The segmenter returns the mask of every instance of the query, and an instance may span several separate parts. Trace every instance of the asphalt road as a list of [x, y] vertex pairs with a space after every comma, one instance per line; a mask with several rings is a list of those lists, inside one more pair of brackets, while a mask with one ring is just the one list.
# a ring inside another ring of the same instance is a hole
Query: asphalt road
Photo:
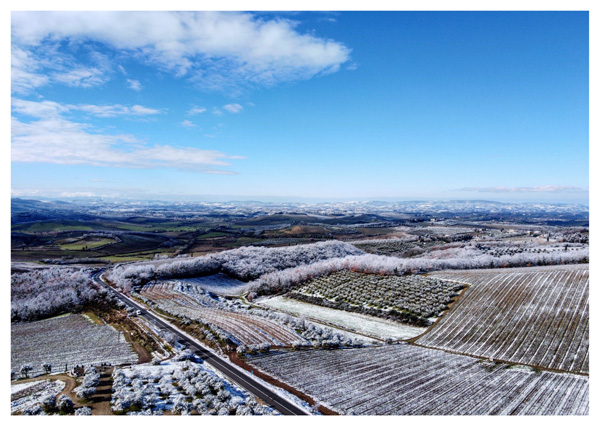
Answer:
[[250, 376], [239, 371], [237, 367], [231, 364], [212, 351], [202, 346], [184, 334], [177, 328], [153, 314], [150, 314], [147, 309], [137, 303], [103, 282], [100, 277], [103, 272], [102, 270], [93, 275], [94, 280], [107, 288], [126, 305], [140, 311], [140, 315], [151, 321], [162, 330], [167, 330], [177, 336], [182, 344], [193, 350], [193, 352], [209, 364], [249, 392], [284, 415], [308, 415], [308, 413], [255, 380]]

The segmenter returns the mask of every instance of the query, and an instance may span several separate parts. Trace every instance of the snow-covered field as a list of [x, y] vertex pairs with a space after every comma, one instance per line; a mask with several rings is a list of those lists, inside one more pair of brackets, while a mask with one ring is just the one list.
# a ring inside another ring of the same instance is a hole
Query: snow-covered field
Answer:
[[587, 415], [589, 411], [589, 378], [585, 376], [545, 371], [535, 372], [531, 369], [515, 368], [503, 363], [496, 363], [407, 344], [401, 344], [358, 349], [347, 349], [331, 351], [295, 351], [261, 356], [251, 359], [251, 363], [268, 374], [297, 388], [340, 414], [394, 415]]
[[[254, 315], [250, 315], [246, 312], [234, 312], [207, 305], [204, 301], [206, 294], [199, 295], [193, 291], [197, 286], [190, 286], [186, 293], [176, 290], [182, 286], [177, 282], [158, 282], [144, 286], [141, 293], [146, 299], [154, 303], [164, 311], [184, 316], [193, 320], [201, 320], [217, 326], [229, 335], [236, 343], [248, 345], [266, 343], [281, 346], [290, 345], [303, 339], [292, 329], [265, 318]], [[215, 302], [213, 298], [209, 297], [209, 301]]]
[[432, 330], [417, 341], [424, 346], [450, 350], [454, 352], [572, 372], [588, 374], [589, 370], [589, 270], [585, 267], [552, 267], [498, 270], [494, 271], [450, 271], [437, 273], [436, 276], [474, 283], [463, 296]]
[[302, 316], [332, 325], [355, 331], [359, 333], [382, 339], [388, 338], [397, 339], [407, 339], [418, 336], [424, 332], [427, 328], [404, 325], [383, 319], [351, 312], [343, 311], [302, 302], [280, 296], [260, 299], [257, 304], [267, 307], [278, 309], [293, 314]]
[[56, 380], [52, 381], [48, 380], [39, 380], [11, 385], [11, 414], [21, 412], [38, 404], [42, 401], [42, 399], [49, 395], [58, 393], [64, 389], [65, 385], [64, 381]]
[[11, 323], [11, 368], [18, 374], [21, 367], [25, 364], [29, 364], [34, 368], [28, 375], [33, 376], [43, 374], [42, 363], [47, 362], [52, 365], [52, 372], [64, 371], [73, 367], [77, 364], [88, 366], [93, 364], [108, 363], [116, 365], [137, 362], [138, 357], [124, 337], [122, 333], [107, 325], [97, 325], [83, 315], [69, 314], [44, 320], [26, 323]]
[[216, 274], [207, 276], [181, 279], [176, 280], [184, 283], [196, 285], [207, 291], [222, 295], [240, 295], [247, 287], [249, 284], [231, 277], [223, 273], [218, 273]]

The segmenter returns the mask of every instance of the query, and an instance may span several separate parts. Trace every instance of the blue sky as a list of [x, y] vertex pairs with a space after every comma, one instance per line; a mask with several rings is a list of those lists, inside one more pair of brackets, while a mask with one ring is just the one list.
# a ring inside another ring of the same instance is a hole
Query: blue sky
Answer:
[[16, 12], [12, 14], [12, 62], [11, 188], [13, 196], [90, 196], [194, 200], [206, 195], [339, 199], [485, 199], [511, 201], [587, 202], [589, 182], [589, 138], [588, 13], [582, 12], [352, 12], [253, 13], [87, 12], [82, 13]]

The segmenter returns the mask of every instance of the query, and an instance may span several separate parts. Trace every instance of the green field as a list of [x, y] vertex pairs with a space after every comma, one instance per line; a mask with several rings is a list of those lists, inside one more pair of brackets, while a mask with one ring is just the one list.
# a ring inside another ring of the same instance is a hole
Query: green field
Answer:
[[115, 263], [128, 262], [137, 261], [152, 260], [154, 257], [154, 253], [143, 255], [136, 255], [114, 256], [107, 256], [99, 257], [98, 260], [104, 260], [112, 262], [110, 263]]
[[76, 222], [71, 221], [67, 222], [39, 222], [31, 224], [20, 225], [16, 225], [12, 226], [12, 230], [18, 230], [24, 232], [34, 233], [41, 232], [51, 232], [62, 231], [79, 230], [90, 231], [97, 230], [97, 227], [93, 226], [89, 223], [83, 224]]
[[74, 242], [68, 243], [58, 244], [62, 250], [70, 250], [74, 251], [79, 250], [83, 250], [84, 248], [91, 249], [103, 246], [108, 244], [112, 244], [118, 242], [112, 238], [95, 238], [86, 238], [78, 240]]
[[212, 232], [196, 237], [199, 239], [203, 239], [219, 237], [227, 236], [232, 235], [227, 233], [221, 232]]

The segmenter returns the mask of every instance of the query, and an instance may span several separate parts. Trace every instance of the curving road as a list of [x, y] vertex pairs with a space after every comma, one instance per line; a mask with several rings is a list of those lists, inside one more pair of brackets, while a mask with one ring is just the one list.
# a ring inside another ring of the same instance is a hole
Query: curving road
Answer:
[[206, 348], [182, 332], [176, 327], [162, 319], [139, 304], [110, 286], [102, 280], [101, 275], [104, 271], [99, 271], [92, 276], [95, 281], [111, 291], [120, 300], [128, 306], [140, 311], [140, 315], [152, 322], [161, 330], [167, 330], [177, 336], [182, 343], [193, 350], [195, 354], [236, 383], [252, 394], [260, 399], [282, 414], [287, 415], [310, 415], [308, 413], [262, 384], [236, 366], [219, 357], [216, 353]]

